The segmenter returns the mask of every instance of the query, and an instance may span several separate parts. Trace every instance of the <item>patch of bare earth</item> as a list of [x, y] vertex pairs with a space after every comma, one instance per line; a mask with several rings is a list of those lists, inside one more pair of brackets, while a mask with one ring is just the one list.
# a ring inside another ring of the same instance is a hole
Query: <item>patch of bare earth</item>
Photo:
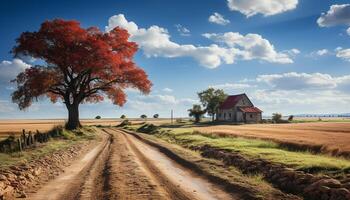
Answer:
[[118, 130], [107, 129], [109, 133], [113, 134], [114, 138], [111, 151], [111, 157], [108, 162], [109, 168], [108, 176], [110, 181], [108, 195], [109, 199], [177, 199], [181, 200], [204, 199], [236, 199], [235, 197], [225, 192], [216, 186], [210, 183], [206, 180], [193, 173], [188, 169], [184, 168], [157, 150], [130, 135]]

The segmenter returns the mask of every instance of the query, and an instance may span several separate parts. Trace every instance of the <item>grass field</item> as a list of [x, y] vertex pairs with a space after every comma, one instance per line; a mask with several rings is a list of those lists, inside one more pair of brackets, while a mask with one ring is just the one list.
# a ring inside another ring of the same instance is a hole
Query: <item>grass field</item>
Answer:
[[[65, 120], [61, 119], [39, 119], [37, 120], [0, 120], [0, 138], [2, 137], [6, 137], [10, 134], [15, 133], [20, 133], [24, 129], [27, 131], [37, 131], [35, 130], [43, 131], [47, 131], [58, 125], [63, 125], [65, 124]], [[81, 121], [82, 125], [95, 125], [114, 126], [118, 124], [121, 120], [122, 119], [117, 118], [115, 119], [102, 119], [98, 120], [94, 119], [82, 119]], [[159, 124], [171, 122], [170, 121], [169, 119], [147, 119], [147, 121], [151, 121], [152, 123]], [[144, 120], [136, 119], [129, 119], [135, 122], [141, 122]]]
[[[225, 149], [230, 151], [237, 152], [249, 158], [261, 158], [269, 160], [272, 162], [284, 164], [291, 167], [302, 170], [307, 170], [317, 169], [321, 171], [324, 170], [346, 170], [350, 169], [350, 161], [345, 159], [319, 154], [315, 154], [305, 151], [291, 151], [282, 147], [276, 142], [258, 139], [249, 139], [241, 137], [225, 137], [214, 134], [210, 134], [197, 131], [192, 128], [161, 128], [159, 133], [155, 135], [170, 142], [179, 144], [183, 146], [199, 146], [208, 145], [222, 149]], [[140, 125], [128, 127], [131, 129], [136, 130]]]
[[234, 126], [230, 125], [205, 126], [193, 127], [193, 129], [202, 132], [223, 135], [232, 135], [236, 136], [256, 138], [273, 140], [279, 142], [283, 142], [294, 143], [300, 145], [316, 145], [320, 146], [322, 151], [333, 153], [350, 152], [350, 123], [346, 122], [314, 122], [312, 123], [302, 123], [280, 124], [263, 124], [241, 125]]

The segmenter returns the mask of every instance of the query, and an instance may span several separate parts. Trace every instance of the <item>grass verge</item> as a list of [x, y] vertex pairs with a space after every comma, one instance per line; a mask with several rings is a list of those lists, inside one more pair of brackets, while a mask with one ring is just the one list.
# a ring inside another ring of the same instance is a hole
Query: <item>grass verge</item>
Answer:
[[6, 168], [13, 165], [20, 163], [26, 162], [32, 160], [48, 155], [56, 151], [66, 149], [72, 146], [85, 141], [97, 139], [94, 128], [90, 127], [83, 127], [73, 131], [69, 131], [64, 129], [60, 130], [60, 137], [55, 138], [51, 138], [49, 142], [45, 143], [38, 143], [36, 148], [27, 149], [21, 152], [11, 153], [0, 153], [0, 168]]
[[[257, 139], [250, 139], [238, 137], [226, 137], [203, 133], [196, 131], [190, 128], [164, 128], [158, 127], [150, 132], [159, 138], [160, 138], [168, 142], [178, 144], [185, 147], [196, 147], [206, 145], [239, 153], [249, 159], [261, 158], [275, 163], [279, 163], [295, 169], [311, 173], [330, 174], [328, 173], [337, 174], [348, 173], [350, 170], [350, 161], [345, 159], [319, 154], [315, 154], [305, 151], [290, 151], [279, 146], [280, 145], [272, 141], [261, 140]], [[136, 131], [141, 127], [138, 125], [126, 126], [127, 129]]]

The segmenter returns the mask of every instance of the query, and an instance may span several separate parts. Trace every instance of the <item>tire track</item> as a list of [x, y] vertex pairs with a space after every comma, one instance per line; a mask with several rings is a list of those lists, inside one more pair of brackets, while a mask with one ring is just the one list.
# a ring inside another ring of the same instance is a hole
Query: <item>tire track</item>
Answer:
[[[189, 170], [182, 167], [152, 147], [144, 143], [132, 136], [120, 130], [108, 129], [107, 131], [113, 134], [116, 139], [118, 140], [134, 155], [133, 158], [142, 169], [143, 173], [148, 177], [149, 181], [155, 183], [155, 190], [162, 194], [161, 199], [177, 199], [181, 200], [198, 199], [236, 199], [204, 179], [196, 175]], [[148, 199], [154, 199], [153, 197]]]

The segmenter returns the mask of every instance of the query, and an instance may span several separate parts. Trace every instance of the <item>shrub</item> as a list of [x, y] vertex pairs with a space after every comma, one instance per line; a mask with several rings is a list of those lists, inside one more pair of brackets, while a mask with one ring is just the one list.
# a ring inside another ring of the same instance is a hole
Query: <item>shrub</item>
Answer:
[[154, 113], [153, 118], [159, 118], [159, 114], [155, 114]]
[[278, 113], [273, 113], [272, 116], [272, 121], [275, 121], [273, 122], [278, 123], [282, 118], [282, 114]]
[[159, 127], [153, 124], [145, 124], [143, 125], [139, 128], [136, 130], [139, 132], [149, 134], [153, 134], [157, 133], [157, 132], [159, 129]]
[[130, 121], [126, 119], [127, 120], [123, 120], [118, 126], [119, 127], [123, 127], [131, 125], [131, 122]]
[[100, 117], [99, 115], [94, 118], [96, 119], [101, 119], [101, 115]]
[[293, 121], [294, 117], [295, 116], [291, 115], [288, 117], [288, 121]]
[[140, 118], [145, 119], [147, 118], [147, 115], [143, 114], [140, 116]]
[[120, 115], [122, 116], [119, 118], [124, 119], [126, 118], [126, 115], [122, 114], [124, 115]]

